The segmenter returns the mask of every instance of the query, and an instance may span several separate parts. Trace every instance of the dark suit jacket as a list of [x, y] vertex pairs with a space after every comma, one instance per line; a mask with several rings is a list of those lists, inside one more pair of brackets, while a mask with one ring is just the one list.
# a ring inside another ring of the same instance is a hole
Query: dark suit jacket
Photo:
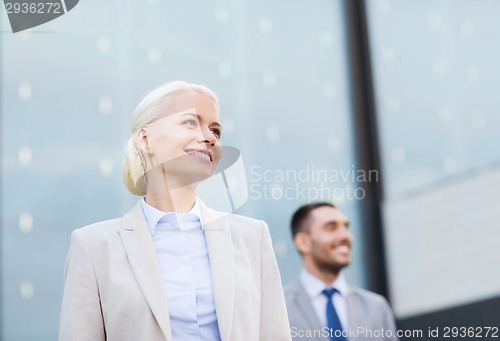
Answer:
[[[367, 340], [388, 341], [394, 341], [399, 339], [396, 336], [396, 329], [393, 315], [388, 303], [384, 297], [379, 295], [359, 288], [349, 287], [349, 292], [346, 298], [347, 304], [349, 327], [345, 328], [348, 333], [351, 331], [362, 331], [361, 327], [367, 332], [353, 334], [347, 338], [351, 341], [363, 341]], [[306, 292], [300, 280], [297, 280], [285, 289], [285, 297], [293, 341], [322, 341], [331, 340], [322, 331], [327, 330], [321, 323], [314, 309], [309, 296]], [[388, 330], [390, 330], [393, 336], [387, 338]], [[312, 337], [309, 335], [315, 335], [314, 331], [318, 337]], [[371, 334], [367, 333], [371, 330]]]

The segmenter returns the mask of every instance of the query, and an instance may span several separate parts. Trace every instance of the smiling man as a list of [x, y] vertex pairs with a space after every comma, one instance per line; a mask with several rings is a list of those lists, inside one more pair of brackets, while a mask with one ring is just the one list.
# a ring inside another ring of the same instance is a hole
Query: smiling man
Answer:
[[349, 228], [349, 222], [345, 214], [330, 203], [322, 202], [305, 205], [299, 208], [292, 217], [291, 228], [294, 242], [303, 259], [305, 269], [302, 272], [299, 279], [286, 288], [285, 295], [293, 341], [306, 340], [340, 340], [344, 341], [379, 340], [397, 340], [393, 314], [385, 298], [377, 294], [349, 286], [340, 271], [351, 263], [351, 249], [353, 238]]

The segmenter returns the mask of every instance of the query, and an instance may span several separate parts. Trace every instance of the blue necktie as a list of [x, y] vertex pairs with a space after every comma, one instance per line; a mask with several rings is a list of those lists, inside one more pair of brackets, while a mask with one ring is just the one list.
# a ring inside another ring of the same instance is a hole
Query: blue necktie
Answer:
[[338, 290], [332, 288], [322, 290], [322, 294], [327, 297], [326, 313], [327, 319], [327, 325], [329, 329], [331, 340], [340, 341], [346, 341], [346, 338], [342, 334], [343, 328], [340, 321], [334, 306], [332, 298], [337, 291]]

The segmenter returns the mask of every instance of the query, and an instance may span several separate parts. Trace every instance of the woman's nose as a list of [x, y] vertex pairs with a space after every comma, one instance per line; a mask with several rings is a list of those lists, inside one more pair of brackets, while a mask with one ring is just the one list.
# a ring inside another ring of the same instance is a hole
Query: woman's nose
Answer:
[[200, 131], [200, 138], [198, 142], [203, 143], [214, 145], [216, 141], [216, 137], [215, 136], [210, 129], [203, 129], [203, 127]]

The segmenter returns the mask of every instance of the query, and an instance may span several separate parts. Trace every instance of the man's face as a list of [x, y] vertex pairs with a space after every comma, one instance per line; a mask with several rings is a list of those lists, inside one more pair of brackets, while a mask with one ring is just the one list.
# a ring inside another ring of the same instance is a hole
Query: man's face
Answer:
[[306, 229], [306, 247], [301, 250], [304, 257], [309, 257], [313, 264], [319, 269], [324, 271], [337, 272], [349, 264], [351, 259], [351, 246], [353, 239], [349, 229], [349, 223], [348, 219], [339, 209], [327, 206], [322, 206], [311, 211], [307, 222], [308, 226]]

